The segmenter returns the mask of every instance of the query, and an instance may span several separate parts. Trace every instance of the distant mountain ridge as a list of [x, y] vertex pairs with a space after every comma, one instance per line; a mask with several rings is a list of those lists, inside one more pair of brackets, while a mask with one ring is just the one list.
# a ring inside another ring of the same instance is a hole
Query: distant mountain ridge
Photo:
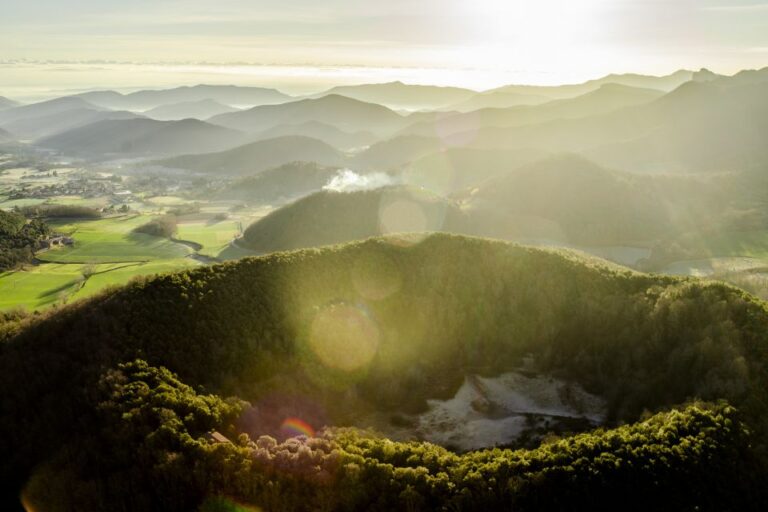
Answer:
[[339, 167], [319, 165], [313, 162], [292, 162], [235, 180], [229, 184], [222, 190], [216, 193], [216, 197], [229, 200], [235, 199], [258, 204], [278, 204], [284, 201], [295, 199], [320, 190], [330, 182], [339, 172]]
[[223, 104], [211, 99], [207, 98], [201, 100], [191, 101], [162, 105], [143, 112], [142, 115], [153, 119], [165, 121], [172, 120], [179, 120], [191, 118], [201, 120], [205, 120], [219, 114], [239, 111], [240, 109]]
[[688, 70], [679, 70], [668, 75], [660, 76], [653, 76], [629, 73], [625, 74], [610, 74], [600, 78], [576, 84], [570, 84], [547, 86], [523, 85], [507, 85], [486, 92], [513, 92], [521, 94], [540, 94], [555, 99], [571, 97], [588, 93], [605, 84], [616, 84], [642, 88], [658, 89], [664, 91], [670, 91], [693, 79], [696, 72]]
[[239, 132], [193, 119], [178, 121], [160, 121], [143, 118], [122, 120], [104, 120], [38, 140], [38, 146], [59, 150], [63, 152], [99, 157], [116, 155], [129, 156], [157, 156], [187, 153], [203, 153], [235, 146], [243, 141], [243, 134]]
[[768, 162], [768, 148], [761, 137], [768, 129], [768, 81], [743, 85], [732, 82], [726, 77], [714, 81], [700, 82], [689, 81], [670, 93], [650, 102], [627, 107], [607, 113], [574, 119], [559, 119], [533, 125], [503, 128], [481, 127], [463, 135], [472, 139], [471, 146], [481, 148], [504, 148], [508, 149], [537, 148], [557, 152], [581, 152], [598, 163], [623, 170], [643, 172], [701, 172], [737, 170], [759, 166]]
[[468, 100], [478, 92], [472, 90], [456, 87], [443, 87], [431, 85], [406, 84], [400, 81], [393, 82], [342, 86], [337, 86], [323, 92], [310, 96], [316, 98], [332, 95], [339, 95], [366, 102], [380, 104], [395, 109], [417, 110], [422, 109], [439, 109], [460, 102]]
[[0, 96], [0, 110], [4, 110], [6, 109], [15, 107], [20, 105], [19, 103], [6, 97]]
[[201, 85], [185, 86], [171, 89], [143, 90], [125, 94], [113, 91], [94, 91], [79, 94], [75, 96], [105, 108], [144, 111], [164, 105], [205, 100], [211, 100], [230, 106], [248, 106], [279, 103], [292, 100], [292, 97], [274, 89], [258, 87], [246, 87], [230, 85]]
[[41, 116], [25, 118], [2, 124], [7, 129], [25, 139], [37, 139], [54, 135], [101, 121], [108, 120], [118, 120], [143, 118], [143, 116], [127, 111], [95, 110], [91, 108], [76, 108]]
[[258, 139], [267, 139], [290, 135], [311, 137], [322, 141], [341, 150], [346, 150], [368, 146], [379, 139], [369, 131], [347, 132], [329, 124], [318, 121], [307, 121], [299, 124], [282, 124], [271, 128], [258, 134]]
[[202, 172], [236, 175], [241, 174], [252, 174], [288, 163], [301, 161], [308, 162], [315, 162], [321, 165], [333, 166], [342, 164], [345, 158], [339, 151], [324, 142], [307, 137], [299, 136], [284, 136], [272, 139], [257, 141], [228, 150], [205, 154], [183, 155], [159, 161], [157, 164], [172, 168], [179, 168]]
[[[490, 108], [465, 113], [439, 116], [435, 119], [413, 124], [400, 132], [402, 134], [409, 134], [450, 138], [451, 135], [474, 129], [485, 127], [509, 127], [540, 123], [557, 119], [576, 118], [607, 113], [625, 107], [647, 103], [664, 95], [662, 91], [634, 87], [610, 83], [602, 85], [596, 89], [576, 97], [549, 101], [543, 104], [530, 106], [519, 106], [502, 109]], [[461, 136], [458, 143], [462, 143]]]
[[74, 97], [62, 97], [27, 105], [23, 105], [0, 111], [0, 125], [23, 119], [34, 117], [40, 117], [76, 109], [102, 110], [101, 108], [84, 100], [85, 99]]
[[284, 124], [298, 124], [314, 121], [331, 125], [348, 132], [369, 131], [379, 134], [388, 134], [402, 127], [406, 122], [404, 117], [381, 105], [361, 101], [338, 95], [330, 95], [315, 99], [307, 99], [276, 105], [259, 106], [248, 110], [215, 116], [208, 120], [212, 123], [250, 133], [259, 133]]

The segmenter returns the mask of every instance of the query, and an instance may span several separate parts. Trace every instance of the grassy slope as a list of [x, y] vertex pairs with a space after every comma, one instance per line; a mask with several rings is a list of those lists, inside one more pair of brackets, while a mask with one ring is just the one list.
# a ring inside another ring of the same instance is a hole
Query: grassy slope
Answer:
[[18, 307], [24, 307], [34, 309], [51, 305], [77, 289], [78, 280], [81, 276], [79, 268], [71, 265], [50, 264], [40, 266], [31, 271], [23, 271], [7, 272], [0, 274], [0, 310]]
[[240, 232], [238, 222], [234, 221], [220, 221], [216, 222], [196, 222], [180, 223], [175, 237], [180, 240], [190, 241], [203, 246], [198, 252], [203, 255], [217, 257], [226, 250], [230, 243]]
[[43, 261], [65, 263], [105, 263], [147, 261], [158, 259], [172, 259], [184, 257], [189, 253], [189, 249], [182, 245], [160, 238], [132, 232], [136, 228], [150, 220], [144, 216], [128, 216], [75, 222], [68, 221], [50, 223], [52, 228], [63, 233], [70, 233], [75, 240], [74, 246], [49, 251], [40, 254], [38, 258]]
[[93, 274], [86, 281], [82, 278], [85, 265], [73, 264], [46, 263], [22, 271], [0, 273], [0, 311], [20, 307], [37, 310], [65, 301], [69, 302], [90, 296], [109, 286], [125, 284], [134, 277], [181, 270], [195, 266], [195, 262], [189, 259], [182, 258], [153, 261], [144, 263], [140, 262], [111, 264], [98, 264], [92, 266]]

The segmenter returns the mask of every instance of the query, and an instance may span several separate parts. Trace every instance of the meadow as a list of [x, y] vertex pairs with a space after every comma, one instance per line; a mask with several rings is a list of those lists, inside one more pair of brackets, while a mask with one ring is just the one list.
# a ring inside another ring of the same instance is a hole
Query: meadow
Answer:
[[102, 263], [147, 262], [152, 260], [182, 258], [190, 254], [191, 250], [182, 244], [149, 235], [134, 232], [132, 231], [154, 217], [141, 215], [128, 215], [94, 220], [73, 221], [69, 219], [61, 221], [50, 221], [50, 225], [55, 230], [73, 237], [75, 241], [73, 246], [48, 251], [39, 255], [38, 259], [45, 262], [66, 263]]
[[211, 220], [207, 221], [202, 221], [180, 222], [178, 225], [178, 230], [176, 234], [176, 239], [191, 242], [202, 247], [196, 253], [213, 258], [219, 258], [227, 249], [233, 239], [241, 234], [240, 221], [226, 220], [221, 221]]
[[[218, 218], [233, 206], [226, 203], [202, 203], [199, 213], [179, 216], [177, 233], [170, 239], [135, 232], [136, 228], [176, 208], [192, 204], [191, 200], [178, 196], [155, 196], [130, 202], [131, 213], [95, 219], [48, 219], [48, 223], [55, 232], [72, 237], [75, 244], [36, 253], [37, 264], [0, 274], [0, 311], [21, 307], [30, 310], [39, 310], [91, 296], [110, 286], [123, 285], [135, 277], [184, 270], [204, 263], [243, 258], [257, 253], [231, 243], [252, 220], [264, 214], [264, 209], [245, 209], [228, 219]], [[0, 196], [0, 208], [10, 210], [17, 206], [33, 206], [42, 204], [104, 207], [110, 202], [104, 197], [84, 197], [76, 195], [61, 195], [42, 199], [31, 198], [8, 200], [6, 196]], [[36, 187], [42, 179], [28, 180], [30, 171], [25, 169], [12, 169], [0, 175], [0, 184], [29, 184]]]
[[187, 257], [146, 262], [97, 264], [45, 263], [18, 271], [0, 273], [0, 311], [21, 307], [30, 310], [36, 310], [94, 295], [108, 286], [125, 284], [137, 276], [149, 275], [186, 269], [199, 264]]

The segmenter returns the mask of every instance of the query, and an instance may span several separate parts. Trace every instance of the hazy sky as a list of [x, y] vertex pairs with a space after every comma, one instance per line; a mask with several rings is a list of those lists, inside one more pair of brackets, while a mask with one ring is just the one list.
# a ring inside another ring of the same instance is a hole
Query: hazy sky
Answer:
[[319, 88], [333, 82], [381, 81], [393, 79], [487, 88], [511, 82], [556, 83], [585, 80], [605, 73], [631, 71], [660, 74], [683, 68], [709, 67], [721, 73], [768, 65], [768, 0], [238, 0], [0, 0], [0, 94], [23, 91], [114, 86], [133, 87], [201, 82], [281, 85], [290, 90]]

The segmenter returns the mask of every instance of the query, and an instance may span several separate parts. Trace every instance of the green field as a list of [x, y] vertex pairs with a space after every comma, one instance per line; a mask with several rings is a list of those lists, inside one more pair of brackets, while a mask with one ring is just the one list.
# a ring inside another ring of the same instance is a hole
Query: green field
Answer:
[[225, 220], [226, 221], [191, 222], [179, 223], [176, 238], [182, 240], [193, 242], [203, 247], [197, 253], [211, 257], [218, 257], [229, 246], [230, 242], [240, 234], [239, 224], [237, 221]]
[[[22, 307], [32, 310], [86, 297], [95, 294], [108, 286], [124, 284], [134, 277], [174, 271], [198, 265], [192, 259], [183, 258], [145, 263], [110, 264], [92, 265], [47, 263], [22, 271], [0, 273], [0, 310]], [[94, 272], [86, 279], [83, 274], [84, 269]]]
[[189, 203], [190, 201], [180, 197], [176, 196], [155, 196], [150, 198], [146, 198], [145, 201], [146, 203], [158, 206], [177, 206]]
[[48, 204], [82, 206], [100, 208], [107, 206], [109, 203], [108, 197], [97, 197], [85, 198], [78, 196], [55, 196], [50, 198], [45, 202]]
[[26, 198], [22, 199], [8, 200], [0, 202], [0, 208], [6, 210], [10, 210], [15, 207], [36, 206], [42, 204], [47, 201], [45, 199], [33, 198]]
[[34, 309], [51, 305], [74, 292], [82, 284], [81, 266], [54, 264], [47, 264], [34, 267], [28, 271], [3, 272], [0, 276], [0, 309], [8, 309], [19, 306]]
[[117, 264], [109, 265], [97, 265], [94, 273], [86, 282], [80, 291], [76, 294], [75, 298], [81, 298], [92, 295], [111, 285], [121, 285], [126, 283], [132, 278], [136, 276], [149, 275], [176, 271], [199, 265], [200, 264], [191, 259], [187, 258], [164, 260], [142, 263]]
[[[136, 276], [175, 271], [201, 264], [188, 256], [194, 253], [192, 248], [182, 243], [158, 237], [132, 232], [135, 228], [152, 220], [152, 215], [133, 214], [124, 216], [90, 220], [52, 220], [48, 222], [55, 231], [73, 236], [75, 245], [37, 253], [37, 258], [42, 264], [22, 270], [0, 274], [0, 311], [21, 306], [31, 310], [43, 308], [93, 295], [108, 286], [124, 284]], [[240, 234], [240, 220], [215, 221], [210, 219], [180, 223], [176, 238], [201, 245], [199, 254], [212, 258], [233, 259], [256, 254], [250, 251], [231, 246], [230, 242]], [[56, 198], [66, 204], [78, 203], [77, 198]]]
[[71, 235], [75, 241], [74, 246], [40, 253], [37, 258], [42, 261], [60, 263], [99, 263], [144, 262], [161, 259], [175, 259], [187, 256], [192, 251], [187, 246], [166, 239], [133, 232], [135, 228], [151, 220], [150, 216], [133, 215], [94, 220], [66, 221], [51, 221], [51, 226], [57, 231]]

